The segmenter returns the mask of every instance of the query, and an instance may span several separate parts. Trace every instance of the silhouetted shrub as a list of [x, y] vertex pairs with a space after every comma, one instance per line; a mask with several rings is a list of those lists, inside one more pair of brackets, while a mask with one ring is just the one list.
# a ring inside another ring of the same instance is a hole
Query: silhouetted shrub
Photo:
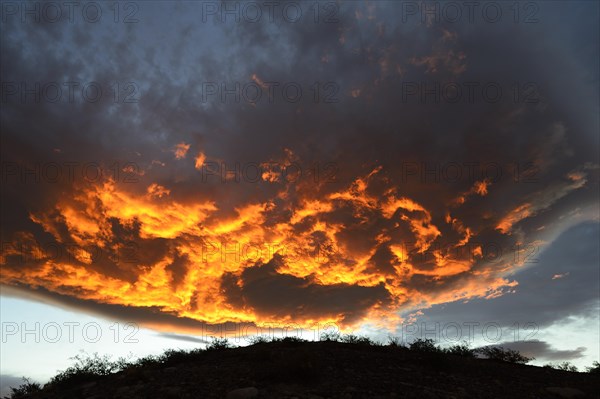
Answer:
[[23, 383], [17, 388], [10, 387], [11, 391], [10, 396], [4, 396], [4, 399], [22, 399], [27, 397], [28, 395], [39, 392], [41, 391], [42, 387], [39, 383], [31, 382], [27, 377], [22, 377]]
[[282, 342], [295, 343], [301, 343], [308, 342], [307, 340], [299, 337], [291, 336], [290, 337], [286, 337], [282, 339]]
[[234, 345], [230, 343], [228, 339], [224, 338], [213, 338], [212, 342], [207, 345], [206, 350], [220, 350], [232, 348], [234, 347]]
[[369, 345], [374, 345], [374, 342], [369, 338], [365, 336], [359, 336], [352, 334], [346, 334], [341, 337], [341, 342], [353, 344]]
[[522, 355], [518, 351], [506, 348], [495, 346], [488, 346], [484, 347], [481, 347], [474, 350], [474, 353], [480, 354], [489, 359], [502, 361], [511, 363], [524, 364], [528, 363], [530, 361], [536, 359], [533, 357], [527, 357]]
[[440, 352], [440, 349], [435, 345], [435, 341], [432, 339], [423, 339], [419, 338], [409, 344], [410, 350], [421, 352], [426, 352], [431, 353], [436, 352]]
[[149, 355], [138, 359], [131, 363], [131, 367], [137, 368], [141, 368], [145, 367], [152, 366], [159, 364], [161, 360], [158, 356]]
[[389, 335], [387, 339], [387, 345], [391, 347], [399, 347], [406, 348], [406, 344], [402, 341], [400, 337], [397, 337]]
[[132, 366], [134, 357], [133, 353], [129, 353], [129, 354], [126, 358], [124, 357], [119, 357], [116, 361], [112, 362], [115, 370], [120, 371]]
[[204, 351], [200, 349], [184, 350], [167, 349], [164, 353], [154, 360], [158, 363], [169, 364], [175, 364], [187, 362], [196, 359], [204, 353]]
[[295, 345], [308, 342], [308, 341], [299, 337], [293, 336], [289, 337], [278, 338], [274, 338], [270, 341], [273, 342], [280, 342], [282, 343]]
[[560, 370], [573, 372], [577, 372], [578, 368], [574, 365], [567, 361], [557, 364], [550, 364], [550, 367]]
[[121, 359], [115, 362], [111, 361], [109, 355], [99, 356], [97, 352], [91, 356], [86, 354], [82, 355], [78, 355], [74, 357], [75, 363], [65, 370], [60, 372], [49, 381], [50, 385], [62, 385], [74, 383], [78, 383], [91, 380], [98, 376], [105, 376], [120, 371], [130, 363]]
[[248, 340], [251, 345], [261, 344], [270, 342], [271, 341], [275, 341], [274, 339], [270, 340], [268, 337], [268, 336], [263, 335], [259, 335], [257, 336], [249, 337]]
[[467, 342], [463, 342], [462, 344], [457, 344], [444, 349], [444, 352], [450, 354], [465, 357], [475, 357], [475, 350], [471, 348]]
[[327, 341], [340, 342], [341, 340], [341, 335], [337, 332], [323, 332], [320, 337], [321, 341]]
[[594, 361], [591, 367], [586, 367], [586, 371], [589, 373], [600, 373], [600, 362], [596, 361]]

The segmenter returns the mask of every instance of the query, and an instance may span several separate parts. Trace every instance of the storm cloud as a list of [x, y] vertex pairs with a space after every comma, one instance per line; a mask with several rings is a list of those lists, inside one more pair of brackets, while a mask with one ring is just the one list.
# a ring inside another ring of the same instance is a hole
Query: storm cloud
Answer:
[[[498, 317], [529, 317], [534, 312], [540, 323], [581, 310], [598, 294], [588, 267], [599, 259], [587, 240], [598, 233], [598, 67], [597, 4], [542, 3], [535, 23], [516, 23], [507, 8], [501, 21], [492, 23], [478, 13], [475, 21], [421, 20], [397, 2], [320, 3], [321, 15], [307, 8], [295, 23], [280, 16], [258, 22], [207, 13], [201, 2], [170, 3], [141, 3], [132, 23], [115, 23], [108, 11], [98, 23], [22, 19], [19, 14], [2, 14], [2, 195], [2, 285], [41, 293], [67, 305], [71, 300], [153, 324], [189, 327], [195, 324], [294, 322], [305, 326], [321, 321], [348, 327], [367, 322], [392, 328], [406, 313], [458, 301], [493, 303]], [[594, 222], [580, 236], [546, 250], [538, 265], [520, 273], [532, 251], [542, 251], [572, 220]], [[558, 293], [572, 292], [566, 302], [548, 304], [542, 295], [544, 284], [555, 284]], [[546, 282], [532, 271], [567, 276]], [[576, 21], [577, 29], [556, 28], [561, 20]], [[574, 245], [587, 245], [584, 252], [566, 252]], [[56, 85], [63, 90], [54, 102]]]

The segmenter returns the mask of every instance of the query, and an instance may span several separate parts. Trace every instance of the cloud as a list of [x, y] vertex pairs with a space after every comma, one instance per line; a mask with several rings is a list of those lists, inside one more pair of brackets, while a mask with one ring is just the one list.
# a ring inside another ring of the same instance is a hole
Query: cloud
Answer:
[[177, 334], [165, 333], [158, 334], [159, 338], [160, 337], [188, 342], [204, 344], [208, 344], [210, 342], [203, 339], [198, 338], [190, 336], [188, 336]]
[[161, 331], [171, 331], [175, 330], [184, 333], [200, 335], [205, 334], [210, 335], [219, 333], [220, 326], [216, 324], [209, 326], [205, 323], [192, 319], [161, 312], [159, 308], [126, 306], [102, 303], [96, 301], [81, 299], [75, 296], [62, 295], [40, 288], [33, 290], [26, 287], [17, 287], [0, 285], [2, 295], [16, 297], [67, 308], [95, 315], [112, 320], [135, 323], [143, 327], [151, 328]]
[[[600, 255], [597, 243], [600, 239], [600, 225], [596, 222], [588, 222], [576, 225], [562, 233], [541, 252], [532, 247], [528, 255], [529, 259], [527, 268], [514, 274], [513, 278], [519, 282], [512, 293], [490, 301], [474, 299], [466, 303], [456, 302], [436, 306], [424, 311], [423, 321], [428, 323], [441, 322], [478, 322], [483, 324], [492, 320], [505, 328], [517, 324], [534, 323], [540, 328], [550, 326], [572, 317], [596, 318], [599, 304], [597, 294], [600, 289], [600, 277], [597, 265]], [[558, 274], [563, 278], [555, 278]]]
[[527, 357], [534, 357], [538, 360], [563, 361], [567, 361], [582, 358], [586, 349], [585, 347], [578, 347], [572, 350], [562, 350], [552, 347], [549, 343], [542, 341], [522, 341], [518, 342], [504, 342], [497, 345], [500, 346], [518, 351], [523, 355]]
[[[372, 322], [394, 327], [402, 313], [456, 301], [477, 303], [472, 314], [481, 314], [482, 303], [508, 303], [522, 297], [530, 306], [517, 306], [513, 317], [526, 308], [542, 320], [578, 311], [590, 292], [575, 293], [554, 311], [542, 305], [538, 287], [515, 259], [515, 247], [538, 245], [565, 224], [561, 220], [597, 202], [598, 163], [597, 118], [585, 110], [597, 108], [597, 95], [580, 77], [596, 51], [571, 54], [576, 48], [559, 33], [550, 48], [536, 45], [548, 33], [541, 23], [525, 31], [514, 23], [472, 25], [447, 23], [401, 24], [401, 8], [389, 3], [339, 5], [339, 23], [238, 23], [198, 23], [197, 4], [143, 5], [144, 20], [137, 24], [24, 24], [12, 17], [2, 27], [2, 82], [25, 82], [30, 88], [50, 82], [100, 83], [106, 93], [96, 102], [88, 102], [77, 88], [74, 101], [33, 101], [33, 95], [8, 95], [2, 106], [2, 284], [54, 297], [61, 303], [71, 303], [160, 324], [264, 323], [282, 319], [302, 323], [332, 321], [345, 325]], [[554, 269], [547, 284], [578, 284], [588, 290], [592, 280], [580, 281], [573, 270], [598, 258], [594, 251]], [[580, 15], [579, 7], [548, 4], [548, 18]], [[578, 20], [577, 35], [597, 44], [593, 20]], [[500, 102], [485, 101], [481, 88], [491, 82], [505, 90]], [[245, 91], [222, 93], [238, 86], [262, 90], [261, 101], [247, 102]], [[303, 89], [298, 101], [285, 100], [284, 85]], [[464, 82], [478, 82], [471, 102]], [[115, 86], [120, 99], [131, 93], [138, 102], [115, 101]], [[538, 78], [533, 95], [522, 84]], [[118, 63], [99, 56], [99, 51], [110, 52]], [[569, 273], [568, 277], [552, 280], [552, 275]], [[173, 26], [167, 33], [154, 27]], [[458, 102], [447, 100], [461, 91]]]
[[341, 314], [344, 318], [338, 321], [344, 324], [349, 324], [366, 316], [367, 311], [375, 305], [384, 306], [390, 302], [389, 294], [382, 284], [376, 286], [368, 287], [341, 283], [333, 284], [319, 284], [308, 278], [300, 278], [278, 273], [277, 269], [283, 266], [283, 260], [280, 256], [276, 256], [266, 264], [244, 269], [239, 277], [229, 273], [224, 274], [221, 287], [229, 302], [243, 308], [248, 307], [253, 309], [260, 315], [265, 314], [277, 321], [296, 323], [300, 325], [306, 324], [306, 320], [312, 320], [323, 318], [334, 320]]
[[185, 158], [190, 147], [190, 144], [187, 144], [182, 142], [175, 145], [173, 149], [174, 154], [176, 159], [181, 159]]

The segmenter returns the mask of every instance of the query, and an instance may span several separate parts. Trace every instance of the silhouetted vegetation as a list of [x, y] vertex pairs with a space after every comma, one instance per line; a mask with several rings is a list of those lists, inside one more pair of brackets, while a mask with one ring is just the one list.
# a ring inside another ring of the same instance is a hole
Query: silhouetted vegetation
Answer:
[[[71, 387], [98, 380], [118, 372], [133, 373], [140, 369], [147, 370], [177, 366], [209, 356], [216, 356], [215, 352], [236, 347], [226, 338], [214, 338], [204, 349], [180, 350], [169, 349], [159, 356], [148, 356], [134, 360], [121, 358], [114, 361], [107, 355], [101, 356], [96, 353], [91, 355], [81, 354], [74, 357], [74, 364], [66, 369], [57, 373], [44, 387], [25, 378], [23, 384], [17, 388], [12, 388], [11, 394], [3, 399], [22, 399], [41, 391], [46, 388], [55, 389]], [[318, 352], [312, 349], [310, 342], [298, 337], [270, 338], [266, 336], [259, 336], [249, 339], [250, 344], [257, 348], [252, 354], [252, 359], [260, 361], [267, 365], [257, 371], [259, 380], [277, 383], [317, 384], [324, 379], [318, 366], [319, 361]], [[517, 351], [497, 346], [488, 346], [472, 349], [466, 341], [446, 348], [440, 348], [433, 339], [417, 339], [407, 345], [397, 337], [389, 336], [387, 343], [388, 351], [392, 353], [396, 350], [406, 353], [411, 352], [418, 354], [418, 361], [423, 369], [435, 371], [451, 371], [456, 365], [456, 356], [468, 358], [482, 357], [493, 360], [509, 363], [524, 364], [533, 359], [525, 356]], [[364, 336], [326, 332], [321, 335], [321, 342], [335, 342], [365, 348], [377, 346], [386, 351], [382, 344]], [[575, 373], [579, 369], [569, 362], [543, 366]], [[600, 373], [600, 363], [595, 361], [592, 366], [585, 369], [590, 373]], [[284, 355], [281, 348], [298, 347]]]
[[389, 335], [387, 341], [387, 345], [391, 347], [400, 347], [405, 348], [406, 346], [401, 339], [401, 338]]
[[321, 341], [326, 341], [341, 342], [341, 335], [337, 332], [323, 332], [320, 337]]
[[593, 373], [600, 374], [600, 362], [596, 361], [594, 361], [591, 367], [586, 367], [586, 371], [589, 373]]
[[474, 353], [480, 354], [489, 359], [512, 363], [525, 364], [530, 361], [535, 359], [532, 357], [527, 357], [522, 355], [518, 351], [497, 346], [486, 346], [484, 347], [476, 348]]
[[293, 337], [275, 338], [275, 337], [271, 339], [271, 342], [280, 342], [290, 344], [296, 344], [308, 342], [307, 340], [297, 337], [291, 336]]
[[228, 339], [224, 338], [213, 338], [212, 342], [211, 343], [207, 345], [206, 350], [218, 350], [229, 349], [234, 347], [234, 345], [230, 343]]
[[574, 372], [578, 372], [578, 368], [574, 365], [567, 361], [557, 364], [549, 363], [544, 365], [543, 367], [551, 368], [559, 370]]
[[[552, 368], [554, 369], [572, 372], [577, 372], [579, 371], [578, 367], [567, 361], [557, 364], [549, 363], [543, 366], [544, 367]], [[600, 374], [600, 362], [594, 361], [591, 366], [586, 367], [585, 370], [588, 373]]]
[[40, 392], [42, 388], [41, 384], [29, 381], [31, 380], [23, 376], [23, 383], [17, 388], [12, 388], [11, 386], [11, 391], [10, 396], [5, 396], [4, 399], [24, 399], [29, 395], [33, 393]]
[[369, 338], [365, 336], [359, 336], [352, 334], [346, 334], [341, 337], [341, 342], [346, 343], [354, 344], [367, 345], [373, 345], [376, 343]]
[[63, 371], [61, 371], [50, 380], [49, 384], [57, 386], [90, 381], [99, 376], [105, 376], [123, 370], [131, 364], [125, 359], [120, 357], [117, 361], [111, 361], [109, 355], [100, 356], [97, 352], [90, 356], [86, 354], [77, 355], [71, 359], [75, 360], [74, 364]]
[[409, 349], [413, 351], [424, 352], [428, 353], [441, 352], [441, 351], [436, 345], [434, 340], [430, 339], [421, 339], [419, 338], [409, 344]]
[[198, 348], [199, 349], [185, 350], [178, 350], [170, 349], [166, 350], [163, 354], [157, 357], [150, 357], [142, 361], [142, 363], [149, 364], [158, 364], [173, 365], [193, 360], [201, 356], [204, 352], [203, 350]]
[[445, 349], [444, 352], [453, 355], [465, 357], [475, 357], [476, 351], [475, 353], [475, 349], [470, 348], [469, 344], [465, 342], [464, 343], [451, 346], [450, 347]]
[[263, 335], [259, 335], [259, 336], [250, 337], [249, 339], [249, 343], [252, 345], [267, 343], [271, 341], [268, 336]]
[[138, 359], [131, 363], [130, 367], [133, 368], [138, 368], [151, 367], [161, 363], [160, 357], [151, 355], [149, 355]]

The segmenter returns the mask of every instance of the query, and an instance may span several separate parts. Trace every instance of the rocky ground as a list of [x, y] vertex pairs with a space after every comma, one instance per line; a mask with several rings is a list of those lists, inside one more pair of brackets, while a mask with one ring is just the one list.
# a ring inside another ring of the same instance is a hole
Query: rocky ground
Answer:
[[600, 398], [600, 377], [596, 374], [571, 372], [539, 367], [463, 357], [439, 353], [422, 353], [399, 347], [359, 345], [336, 342], [270, 342], [246, 347], [206, 351], [182, 358], [172, 357], [168, 362], [129, 368], [118, 373], [62, 386], [48, 386], [30, 398], [85, 398], [90, 399], [113, 398], [225, 398], [229, 399], [242, 398], [434, 398]]

